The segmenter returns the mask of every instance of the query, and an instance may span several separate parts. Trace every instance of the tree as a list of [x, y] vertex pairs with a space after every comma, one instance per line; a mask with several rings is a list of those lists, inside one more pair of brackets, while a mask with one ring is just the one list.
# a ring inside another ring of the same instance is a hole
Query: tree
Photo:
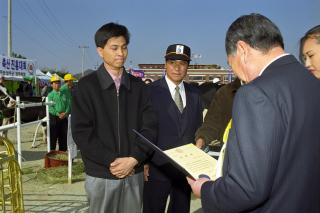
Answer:
[[17, 58], [24, 59], [28, 59], [26, 57], [20, 54], [13, 52], [12, 53], [12, 57]]

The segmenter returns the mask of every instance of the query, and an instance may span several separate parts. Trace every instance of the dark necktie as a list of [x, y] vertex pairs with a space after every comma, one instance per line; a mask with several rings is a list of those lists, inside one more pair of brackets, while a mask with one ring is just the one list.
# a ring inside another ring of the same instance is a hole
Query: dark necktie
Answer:
[[183, 110], [183, 104], [181, 96], [179, 90], [180, 90], [179, 86], [176, 86], [175, 90], [174, 101], [176, 104], [180, 112], [181, 114]]

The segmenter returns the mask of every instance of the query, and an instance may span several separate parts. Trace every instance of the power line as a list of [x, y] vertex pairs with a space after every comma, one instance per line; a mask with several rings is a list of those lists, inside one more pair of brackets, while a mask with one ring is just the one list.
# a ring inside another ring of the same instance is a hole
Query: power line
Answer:
[[45, 12], [46, 10], [45, 14], [48, 18], [53, 24], [54, 25], [58, 28], [61, 33], [60, 36], [64, 35], [64, 38], [74, 45], [75, 46], [77, 46], [77, 42], [70, 36], [69, 36], [63, 28], [54, 14], [48, 6], [45, 1], [46, 0], [43, 0], [39, 2], [41, 3], [40, 5]]
[[20, 2], [23, 2], [19, 5], [22, 5], [24, 8], [24, 10], [33, 20], [44, 32], [46, 32], [49, 37], [58, 42], [60, 42], [60, 44], [63, 44], [68, 47], [70, 46], [69, 44], [64, 42], [64, 40], [60, 40], [55, 34], [56, 33], [51, 32], [40, 20], [32, 8], [27, 2], [27, 1], [20, 0]]
[[64, 60], [65, 59], [61, 58], [48, 48], [38, 42], [37, 39], [36, 39], [31, 36], [25, 31], [23, 29], [13, 22], [14, 27], [20, 31], [32, 41], [36, 44], [40, 46], [40, 47], [44, 49], [53, 56], [60, 60]]

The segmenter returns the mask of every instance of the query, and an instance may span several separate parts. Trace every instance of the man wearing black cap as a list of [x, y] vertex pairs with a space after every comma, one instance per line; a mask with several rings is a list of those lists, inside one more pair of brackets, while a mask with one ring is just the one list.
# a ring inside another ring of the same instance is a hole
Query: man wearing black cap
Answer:
[[[182, 81], [187, 73], [188, 66], [190, 61], [190, 48], [182, 44], [173, 44], [168, 47], [166, 52], [165, 59], [166, 74], [165, 77], [150, 84], [150, 88], [153, 106], [158, 118], [158, 136], [155, 142], [158, 147], [165, 150], [187, 144], [192, 143], [197, 128], [201, 125], [202, 119], [202, 103], [198, 91], [190, 85]], [[175, 169], [163, 158], [155, 153], [145, 171], [144, 200], [144, 205], [143, 209], [144, 213], [164, 213], [168, 196], [170, 195], [170, 200], [168, 212], [190, 213], [190, 199], [191, 191], [188, 185], [184, 174]], [[200, 149], [202, 144], [196, 144]]]

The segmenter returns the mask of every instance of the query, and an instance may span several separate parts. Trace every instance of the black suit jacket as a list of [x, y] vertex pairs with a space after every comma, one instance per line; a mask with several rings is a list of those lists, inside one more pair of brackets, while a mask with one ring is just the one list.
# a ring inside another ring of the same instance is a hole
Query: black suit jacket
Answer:
[[320, 207], [320, 97], [320, 81], [308, 72], [291, 54], [280, 58], [269, 65], [260, 77], [239, 89], [236, 95], [233, 107], [233, 125], [229, 136], [224, 164], [224, 176], [213, 182], [207, 182], [202, 186], [201, 193], [202, 205], [205, 212], [238, 212], [307, 213], [320, 213]]
[[[158, 119], [158, 136], [155, 144], [163, 150], [165, 150], [194, 142], [194, 136], [197, 129], [202, 124], [202, 111], [203, 109], [201, 99], [198, 90], [194, 87], [184, 82], [186, 97], [186, 106], [183, 111], [182, 116], [172, 98], [167, 84], [165, 78], [161, 79], [156, 81], [150, 85], [152, 104]], [[155, 154], [152, 159], [152, 164], [150, 166], [150, 170], [149, 174], [151, 179], [166, 180], [173, 177], [179, 177], [186, 178], [174, 168], [163, 158], [157, 154]]]

